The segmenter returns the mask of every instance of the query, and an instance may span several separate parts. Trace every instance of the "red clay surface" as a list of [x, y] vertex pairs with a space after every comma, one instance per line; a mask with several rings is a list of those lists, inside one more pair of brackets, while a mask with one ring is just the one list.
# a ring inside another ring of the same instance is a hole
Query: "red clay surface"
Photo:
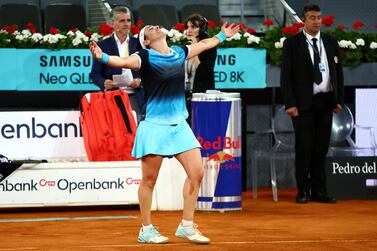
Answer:
[[[243, 210], [222, 213], [216, 212], [197, 212], [195, 221], [199, 226], [201, 231], [211, 239], [211, 244], [207, 245], [193, 244], [175, 237], [174, 233], [180, 219], [181, 213], [177, 211], [163, 211], [153, 212], [154, 224], [158, 226], [161, 233], [170, 238], [170, 243], [159, 245], [146, 245], [137, 243], [137, 236], [140, 226], [140, 219], [138, 210], [118, 207], [86, 208], [68, 208], [35, 210], [5, 209], [0, 210], [0, 251], [9, 250], [90, 250], [107, 251], [120, 250], [271, 250], [377, 250], [377, 201], [344, 200], [334, 204], [324, 204], [312, 202], [302, 205], [294, 203], [295, 190], [279, 190], [279, 202], [273, 202], [270, 189], [260, 190], [258, 199], [252, 199], [250, 191], [243, 193]], [[137, 218], [125, 219], [68, 220], [25, 222], [3, 222], [16, 219], [30, 219], [76, 217], [92, 217], [95, 216], [133, 216]]]

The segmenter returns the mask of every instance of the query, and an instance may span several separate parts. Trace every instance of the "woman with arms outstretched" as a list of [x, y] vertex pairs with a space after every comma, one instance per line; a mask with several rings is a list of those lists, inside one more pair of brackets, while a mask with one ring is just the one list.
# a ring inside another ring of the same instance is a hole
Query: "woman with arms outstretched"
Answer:
[[239, 27], [233, 24], [229, 26], [225, 23], [218, 34], [211, 38], [204, 39], [197, 43], [186, 46], [167, 46], [165, 33], [157, 26], [147, 25], [139, 32], [139, 41], [142, 49], [126, 58], [122, 58], [115, 56], [109, 56], [101, 51], [95, 42], [90, 43], [90, 50], [95, 58], [112, 67], [126, 68], [139, 70], [144, 87], [145, 97], [142, 113], [141, 121], [138, 127], [132, 154], [136, 158], [141, 158], [142, 166], [142, 180], [138, 189], [139, 202], [142, 220], [142, 226], [137, 240], [142, 243], [166, 243], [170, 240], [159, 233], [152, 223], [151, 216], [152, 193], [156, 182], [163, 158], [174, 156], [182, 165], [187, 175], [184, 185], [183, 192], [184, 200], [182, 220], [178, 226], [175, 235], [196, 243], [210, 243], [209, 239], [200, 233], [194, 221], [194, 212], [200, 186], [204, 173], [200, 149], [200, 145], [186, 121], [188, 114], [185, 101], [184, 78], [185, 78], [184, 67], [185, 60], [196, 56], [202, 52], [217, 46], [227, 38], [231, 37], [239, 31]]

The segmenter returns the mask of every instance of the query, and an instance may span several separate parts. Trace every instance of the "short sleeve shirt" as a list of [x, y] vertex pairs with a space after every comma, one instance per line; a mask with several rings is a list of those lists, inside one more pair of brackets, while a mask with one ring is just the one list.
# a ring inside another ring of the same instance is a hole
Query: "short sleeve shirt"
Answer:
[[174, 124], [178, 124], [186, 120], [188, 113], [186, 107], [186, 103], [184, 87], [184, 80], [185, 76], [184, 69], [184, 64], [189, 51], [188, 46], [171, 46], [169, 54], [162, 54], [152, 49], [144, 49], [136, 53], [139, 57], [141, 61], [139, 70], [143, 84], [145, 96], [142, 114], [142, 119], [153, 123], [170, 125]]

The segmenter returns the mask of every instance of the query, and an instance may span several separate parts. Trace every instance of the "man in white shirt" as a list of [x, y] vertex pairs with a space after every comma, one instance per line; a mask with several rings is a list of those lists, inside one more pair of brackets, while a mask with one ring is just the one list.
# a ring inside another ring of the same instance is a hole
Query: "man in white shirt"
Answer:
[[[132, 71], [128, 69], [113, 68], [94, 60], [90, 77], [93, 82], [103, 90], [110, 90], [119, 87], [128, 93], [130, 98], [132, 108], [137, 114], [141, 114], [141, 109], [143, 102], [143, 91], [141, 87], [141, 79], [138, 71]], [[106, 53], [110, 55], [114, 55], [122, 57], [126, 57], [137, 51], [137, 44], [138, 42], [136, 38], [130, 36], [129, 33], [131, 26], [131, 12], [126, 6], [117, 6], [111, 10], [110, 16], [111, 19], [110, 24], [114, 31], [112, 35], [98, 42], [99, 47]]]

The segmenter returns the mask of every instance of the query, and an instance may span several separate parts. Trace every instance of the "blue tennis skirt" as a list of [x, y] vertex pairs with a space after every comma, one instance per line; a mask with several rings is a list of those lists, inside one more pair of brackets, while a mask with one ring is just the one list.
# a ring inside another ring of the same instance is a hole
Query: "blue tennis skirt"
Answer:
[[161, 155], [163, 156], [170, 157], [175, 155], [192, 149], [201, 147], [187, 122], [185, 121], [179, 124], [171, 125], [165, 125], [152, 123], [148, 121], [142, 120], [138, 126], [136, 134], [135, 142], [133, 147], [132, 156], [138, 159], [149, 154]]

